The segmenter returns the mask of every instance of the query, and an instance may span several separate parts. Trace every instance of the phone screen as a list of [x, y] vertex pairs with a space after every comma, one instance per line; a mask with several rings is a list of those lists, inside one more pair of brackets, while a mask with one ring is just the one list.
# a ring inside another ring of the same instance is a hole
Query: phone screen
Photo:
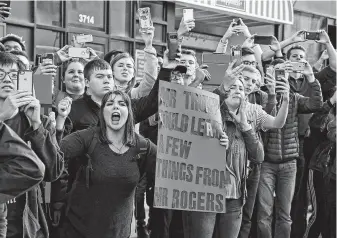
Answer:
[[272, 36], [260, 36], [256, 35], [255, 37], [254, 35], [254, 42], [255, 44], [266, 45], [271, 45], [273, 38]]
[[26, 70], [28, 71], [19, 71], [17, 83], [17, 89], [21, 91], [25, 91], [29, 92], [33, 94], [33, 73], [34, 72]]

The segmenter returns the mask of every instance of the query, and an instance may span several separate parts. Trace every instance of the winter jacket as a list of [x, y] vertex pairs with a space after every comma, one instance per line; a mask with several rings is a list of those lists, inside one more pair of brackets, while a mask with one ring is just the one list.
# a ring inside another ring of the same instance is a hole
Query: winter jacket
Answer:
[[[45, 171], [43, 181], [46, 182], [51, 182], [57, 180], [62, 173], [64, 168], [63, 154], [60, 150], [56, 140], [55, 131], [56, 133], [54, 126], [46, 116], [41, 116], [41, 124], [39, 128], [35, 130], [32, 129], [26, 116], [23, 112], [20, 112], [12, 118], [5, 121], [6, 124], [10, 127], [25, 141], [31, 143], [31, 149], [33, 150], [45, 167]], [[49, 232], [42, 205], [44, 201], [41, 188], [44, 184], [39, 185], [34, 187], [23, 195], [25, 200], [25, 204], [22, 219], [23, 224], [17, 223], [12, 225], [15, 227], [23, 227], [17, 229], [22, 229], [24, 238], [49, 238]]]
[[288, 113], [287, 117], [286, 122], [283, 128], [279, 129], [273, 129], [269, 130], [266, 134], [265, 147], [265, 161], [273, 163], [282, 163], [290, 161], [295, 159], [299, 157], [299, 151], [298, 114], [312, 113], [316, 111], [321, 108], [322, 104], [322, 97], [321, 90], [319, 82], [316, 79], [314, 82], [309, 84], [312, 88], [313, 93], [312, 97], [304, 97], [297, 93], [290, 92]]
[[0, 122], [0, 238], [5, 238], [7, 231], [7, 211], [6, 202], [24, 193], [42, 181], [44, 176], [45, 167], [34, 152], [27, 145], [12, 129], [2, 122]]
[[309, 162], [309, 168], [318, 171], [323, 172], [325, 168], [324, 167], [323, 163], [319, 160], [319, 156], [316, 156], [321, 152], [322, 152], [327, 145], [330, 144], [329, 140], [327, 136], [327, 123], [329, 112], [331, 108], [328, 102], [324, 102], [323, 106], [315, 113], [314, 113], [309, 122], [310, 132], [310, 136], [305, 139], [305, 143], [306, 149], [304, 150], [304, 154], [305, 158], [308, 158]]
[[28, 146], [12, 129], [2, 122], [0, 122], [0, 193], [0, 205], [24, 193], [42, 181], [44, 176], [45, 168], [44, 164], [39, 159], [37, 156]]
[[243, 132], [240, 131], [237, 124], [230, 115], [226, 104], [225, 103], [225, 96], [218, 90], [213, 92], [216, 93], [220, 96], [220, 108], [224, 130], [227, 134], [229, 139], [229, 147], [226, 153], [226, 169], [229, 175], [229, 184], [227, 189], [226, 202], [226, 211], [235, 211], [241, 208], [245, 202], [246, 194], [246, 176], [247, 160], [251, 159], [255, 161], [263, 161], [264, 154], [263, 147], [254, 129]]

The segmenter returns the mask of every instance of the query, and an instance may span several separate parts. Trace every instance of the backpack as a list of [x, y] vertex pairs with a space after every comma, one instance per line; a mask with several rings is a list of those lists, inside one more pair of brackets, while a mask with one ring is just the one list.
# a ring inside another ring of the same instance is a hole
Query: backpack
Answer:
[[[77, 169], [76, 176], [71, 185], [71, 188], [69, 192], [68, 191], [68, 196], [66, 210], [65, 214], [67, 214], [69, 210], [72, 194], [76, 187], [76, 185], [79, 181], [79, 177], [83, 172], [84, 170], [85, 176], [85, 180], [86, 186], [89, 190], [90, 184], [90, 175], [93, 170], [92, 165], [92, 155], [96, 147], [99, 140], [96, 133], [94, 133], [94, 135], [87, 151], [84, 155], [84, 162], [82, 159], [82, 162], [79, 168]], [[135, 157], [134, 155], [133, 161], [137, 161], [138, 167], [140, 171], [144, 171], [144, 168], [145, 164], [143, 164], [145, 160], [140, 160], [141, 157], [146, 155], [148, 152], [148, 147], [149, 143], [148, 139], [146, 139], [142, 137], [136, 137], [136, 144], [135, 149], [136, 147], [138, 151], [137, 152]], [[140, 177], [143, 177], [143, 174], [140, 174]]]

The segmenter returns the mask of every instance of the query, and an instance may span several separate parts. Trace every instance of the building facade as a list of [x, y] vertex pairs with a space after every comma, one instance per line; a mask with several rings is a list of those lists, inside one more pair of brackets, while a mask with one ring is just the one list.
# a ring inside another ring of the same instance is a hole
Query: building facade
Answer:
[[[328, 30], [336, 42], [336, 14], [332, 9], [336, 10], [336, 1], [326, 1], [258, 0], [187, 0], [165, 1], [82, 1], [78, 0], [64, 1], [43, 1], [11, 1], [11, 16], [1, 23], [0, 36], [10, 32], [23, 37], [26, 42], [27, 50], [30, 60], [34, 61], [34, 55], [49, 52], [54, 52], [63, 46], [70, 43], [74, 34], [92, 34], [94, 41], [86, 45], [103, 54], [113, 49], [119, 49], [126, 50], [135, 56], [136, 50], [144, 47], [139, 32], [139, 26], [137, 16], [137, 7], [150, 7], [152, 19], [155, 27], [154, 45], [158, 52], [162, 53], [166, 46], [166, 33], [178, 29], [184, 8], [193, 8], [196, 21], [196, 27], [184, 41], [183, 46], [196, 51], [198, 60], [202, 61], [202, 52], [213, 52], [222, 36], [225, 32], [233, 18], [241, 17], [250, 29], [251, 33], [255, 33], [263, 35], [275, 35], [282, 39], [289, 36], [298, 29], [316, 30], [321, 29]], [[243, 42], [242, 36], [236, 36], [232, 38], [230, 44], [238, 44]], [[317, 7], [313, 3], [320, 5], [320, 10], [315, 12], [309, 9]], [[309, 54], [310, 61], [314, 61], [319, 56]], [[326, 2], [328, 6], [322, 8], [322, 2]], [[57, 83], [57, 87], [61, 87], [61, 83]]]

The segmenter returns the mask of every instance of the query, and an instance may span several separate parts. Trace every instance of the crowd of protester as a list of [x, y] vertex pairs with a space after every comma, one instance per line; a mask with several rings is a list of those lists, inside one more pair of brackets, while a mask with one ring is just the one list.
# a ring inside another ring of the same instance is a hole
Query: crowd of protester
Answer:
[[[8, 34], [0, 39], [0, 238], [104, 238], [130, 238], [132, 220], [135, 216], [137, 236], [141, 238], [269, 238], [336, 237], [336, 52], [325, 30], [318, 31], [319, 39], [315, 41], [325, 49], [319, 60], [313, 65], [308, 64], [306, 50], [301, 44], [305, 39], [303, 30], [280, 42], [275, 36], [265, 52], [254, 41], [254, 37], [241, 19], [240, 24], [232, 22], [214, 52], [225, 53], [231, 37], [236, 34], [242, 34], [246, 39], [242, 46], [242, 55], [223, 70], [222, 83], [212, 92], [219, 95], [221, 113], [224, 130], [219, 139], [219, 145], [225, 147], [226, 155], [224, 166], [229, 173], [232, 186], [226, 198], [226, 213], [218, 213], [162, 209], [153, 206], [158, 132], [158, 101], [159, 81], [202, 89], [204, 81], [213, 80], [206, 66], [198, 62], [194, 50], [182, 49], [176, 53], [176, 60], [169, 60], [167, 49], [161, 56], [152, 45], [155, 28], [149, 27], [140, 31], [144, 44], [145, 61], [143, 79], [137, 83], [134, 58], [126, 51], [114, 50], [99, 58], [94, 50], [89, 48], [90, 55], [89, 59], [69, 57], [69, 50], [74, 45], [67, 45], [54, 53], [54, 61], [40, 63], [31, 67], [24, 40], [15, 34]], [[31, 93], [18, 90], [15, 84], [19, 73], [24, 70], [31, 70], [34, 75], [49, 75], [64, 84], [64, 91], [54, 87], [52, 112], [48, 116], [42, 115], [40, 102]], [[180, 44], [195, 26], [194, 19], [185, 22], [183, 18], [177, 31]], [[293, 69], [293, 62], [302, 62], [304, 66], [300, 72]], [[285, 75], [274, 75], [276, 69], [284, 69]], [[148, 221], [145, 206], [145, 200], [149, 208]], [[307, 221], [309, 207], [312, 215]], [[135, 126], [140, 123], [138, 134]], [[62, 74], [58, 79], [58, 68]]]

